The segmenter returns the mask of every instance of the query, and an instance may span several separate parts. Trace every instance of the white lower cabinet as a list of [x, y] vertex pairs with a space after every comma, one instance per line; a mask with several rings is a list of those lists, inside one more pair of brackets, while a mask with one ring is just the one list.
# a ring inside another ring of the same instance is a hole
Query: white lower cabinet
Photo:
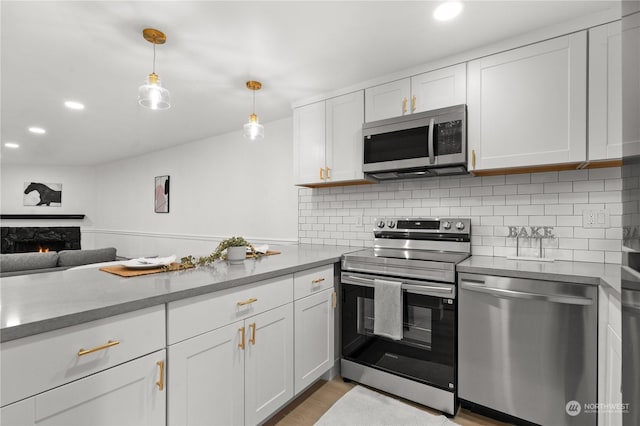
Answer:
[[[600, 286], [599, 291], [598, 354], [598, 402], [605, 405], [612, 404], [620, 404], [624, 403], [621, 391], [622, 379], [622, 342], [621, 305], [620, 296], [608, 287]], [[598, 411], [598, 423], [604, 425], [622, 425], [622, 416], [619, 410], [611, 409], [606, 409]]]
[[295, 394], [299, 393], [319, 378], [334, 365], [334, 324], [336, 300], [336, 294], [332, 287], [294, 302], [295, 320]]
[[245, 321], [239, 321], [171, 346], [168, 351], [170, 366], [168, 389], [169, 394], [168, 409], [168, 425], [240, 425], [244, 423], [244, 362], [245, 352], [239, 348], [242, 336], [240, 331]]
[[258, 424], [293, 397], [293, 340], [293, 322], [292, 303], [285, 305], [170, 346], [169, 355], [171, 366], [169, 385], [169, 425], [227, 425]]
[[252, 425], [260, 423], [291, 399], [294, 393], [293, 388], [293, 304], [288, 304], [245, 320], [246, 335], [245, 356], [245, 424]]
[[3, 425], [76, 425], [80, 426], [93, 425], [166, 425], [166, 403], [164, 382], [165, 374], [165, 351], [161, 350], [137, 359], [67, 384], [4, 407], [0, 411], [0, 420]]

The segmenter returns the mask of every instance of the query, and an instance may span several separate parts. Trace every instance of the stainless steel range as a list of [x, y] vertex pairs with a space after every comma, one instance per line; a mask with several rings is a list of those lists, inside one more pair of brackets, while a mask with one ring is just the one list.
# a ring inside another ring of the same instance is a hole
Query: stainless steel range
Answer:
[[471, 219], [449, 218], [382, 218], [376, 220], [373, 232], [373, 248], [346, 254], [342, 262], [342, 347], [341, 376], [454, 415], [457, 407], [457, 380], [456, 361], [457, 351], [456, 264], [470, 256]]

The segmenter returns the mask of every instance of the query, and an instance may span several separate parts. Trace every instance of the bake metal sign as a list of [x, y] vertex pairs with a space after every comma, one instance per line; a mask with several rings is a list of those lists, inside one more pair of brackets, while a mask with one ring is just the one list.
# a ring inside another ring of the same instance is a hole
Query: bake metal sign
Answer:
[[520, 227], [514, 226], [509, 226], [508, 228], [509, 232], [508, 237], [511, 238], [544, 239], [551, 239], [556, 237], [553, 233], [554, 227], [548, 226], [527, 226], [529, 227], [521, 226]]

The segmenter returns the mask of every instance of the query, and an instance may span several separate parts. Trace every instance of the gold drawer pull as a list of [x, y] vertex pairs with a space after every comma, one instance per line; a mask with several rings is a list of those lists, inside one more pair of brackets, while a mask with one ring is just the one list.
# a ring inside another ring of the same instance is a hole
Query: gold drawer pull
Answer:
[[334, 291], [332, 294], [332, 307], [335, 309], [337, 306], [337, 293]]
[[326, 278], [320, 278], [312, 280], [312, 284], [318, 284], [326, 280], [324, 279]]
[[324, 170], [325, 169], [321, 167], [319, 170], [319, 178], [320, 180], [324, 180], [324, 174], [323, 176]]
[[252, 323], [249, 325], [249, 329], [250, 327], [252, 333], [250, 338], [249, 341], [252, 345], [255, 345], [256, 339], [256, 323]]
[[411, 109], [413, 113], [416, 109], [417, 105], [417, 97], [414, 95], [412, 98], [412, 102]]
[[331, 179], [330, 172], [331, 169], [328, 167], [326, 167], [326, 178], [327, 180]]
[[475, 170], [476, 162], [476, 157], [475, 150], [472, 150], [471, 155], [472, 153], [472, 168], [474, 168]]
[[239, 348], [243, 350], [245, 349], [245, 327], [242, 327], [238, 329], [241, 333], [241, 341], [238, 345]]
[[402, 100], [402, 114], [404, 115], [407, 111], [407, 99], [405, 96]]
[[238, 307], [239, 306], [242, 306], [250, 304], [255, 302], [259, 300], [256, 298], [251, 298], [244, 301], [241, 301], [237, 302]]
[[81, 348], [78, 352], [77, 356], [82, 356], [95, 352], [106, 349], [113, 346], [120, 344], [120, 341], [110, 340], [106, 344], [89, 349], [85, 349], [87, 350]]
[[164, 361], [162, 360], [156, 363], [159, 368], [160, 372], [160, 376], [159, 381], [155, 382], [161, 392], [164, 388]]

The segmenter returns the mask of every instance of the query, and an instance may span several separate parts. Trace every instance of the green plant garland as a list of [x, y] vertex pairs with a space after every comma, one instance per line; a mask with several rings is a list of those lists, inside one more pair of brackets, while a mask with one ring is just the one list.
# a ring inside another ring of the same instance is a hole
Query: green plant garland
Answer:
[[210, 255], [197, 258], [191, 255], [186, 256], [181, 258], [181, 266], [183, 267], [204, 266], [212, 263], [218, 259], [223, 258], [223, 251], [230, 247], [241, 247], [245, 246], [249, 248], [251, 252], [255, 257], [259, 257], [263, 255], [262, 253], [258, 253], [253, 245], [245, 240], [243, 237], [231, 237], [220, 242], [216, 249]]

